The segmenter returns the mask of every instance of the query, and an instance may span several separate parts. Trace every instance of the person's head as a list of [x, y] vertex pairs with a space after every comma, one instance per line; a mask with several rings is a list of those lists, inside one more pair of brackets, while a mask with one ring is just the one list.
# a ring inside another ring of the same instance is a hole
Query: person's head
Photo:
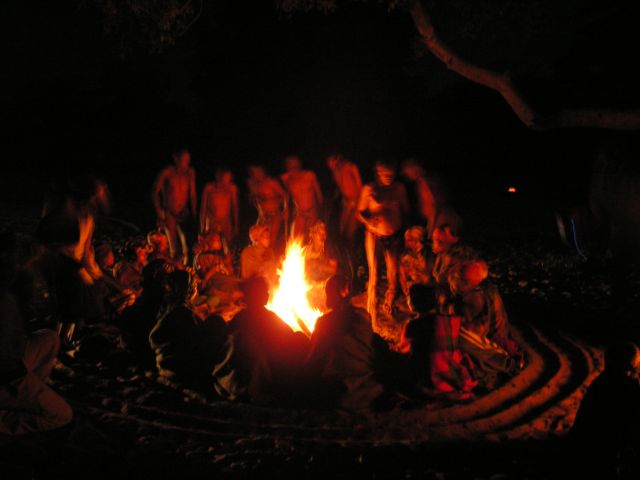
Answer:
[[266, 172], [264, 168], [260, 165], [249, 165], [248, 170], [250, 178], [252, 178], [256, 180], [261, 180], [265, 178], [266, 178]]
[[181, 302], [187, 300], [191, 294], [191, 276], [186, 270], [176, 269], [168, 275], [169, 297], [172, 301]]
[[437, 254], [445, 252], [448, 250], [460, 240], [457, 234], [450, 225], [445, 224], [436, 227], [433, 231], [432, 236], [432, 249], [433, 253]]
[[333, 154], [327, 157], [327, 165], [330, 170], [334, 170], [340, 166], [344, 161], [344, 157], [340, 154]]
[[636, 380], [640, 380], [640, 351], [637, 345], [632, 342], [627, 341], [623, 342], [619, 342], [610, 346], [605, 352], [605, 371], [610, 375], [631, 377]]
[[148, 263], [142, 270], [142, 283], [143, 291], [145, 296], [161, 297], [168, 288], [168, 280], [169, 272], [167, 266], [168, 264], [163, 260], [157, 259]]
[[98, 245], [95, 249], [95, 256], [97, 264], [103, 269], [109, 269], [113, 267], [115, 263], [115, 259], [112, 247], [110, 243], [104, 241]]
[[325, 289], [326, 295], [326, 303], [329, 308], [334, 309], [340, 305], [349, 298], [350, 290], [350, 285], [348, 280], [344, 275], [336, 274], [331, 277], [327, 282]]
[[217, 182], [224, 185], [228, 185], [232, 183], [233, 177], [231, 172], [227, 169], [218, 169], [216, 172], [216, 178]]
[[219, 251], [223, 249], [223, 245], [221, 236], [219, 232], [212, 231], [214, 232], [209, 232], [206, 236], [204, 240], [205, 249], [211, 251]]
[[150, 246], [152, 251], [153, 252], [160, 255], [167, 255], [169, 252], [169, 244], [167, 236], [163, 232], [158, 230], [154, 230], [147, 235], [147, 242]]
[[325, 223], [321, 221], [317, 221], [309, 230], [309, 238], [311, 243], [317, 245], [324, 245], [326, 241], [327, 236], [326, 227]]
[[144, 265], [146, 265], [149, 252], [149, 247], [146, 241], [143, 237], [134, 237], [127, 242], [125, 249], [125, 254], [129, 260]]
[[405, 231], [404, 237], [405, 241], [405, 245], [408, 250], [412, 252], [419, 252], [423, 249], [424, 245], [424, 240], [426, 235], [425, 228], [418, 226], [413, 226]]
[[0, 290], [3, 290], [9, 287], [13, 282], [16, 276], [18, 270], [17, 257], [18, 250], [17, 245], [17, 238], [15, 232], [6, 228], [0, 229]]
[[433, 288], [422, 284], [413, 284], [409, 290], [409, 297], [411, 308], [418, 313], [425, 314], [435, 307], [436, 303], [436, 297]]
[[177, 169], [181, 171], [185, 171], [189, 169], [190, 165], [190, 161], [191, 159], [189, 150], [185, 148], [181, 148], [174, 152], [173, 157]]
[[269, 287], [265, 278], [261, 276], [255, 276], [247, 279], [243, 282], [242, 287], [243, 295], [244, 293], [245, 302], [249, 308], [264, 307], [269, 300]]
[[271, 244], [271, 239], [270, 230], [268, 226], [260, 225], [255, 225], [250, 228], [249, 232], [249, 236], [252, 244], [261, 246], [265, 248], [269, 248]]
[[478, 287], [488, 276], [489, 271], [486, 262], [482, 260], [473, 260], [459, 263], [454, 266], [448, 274], [448, 280], [450, 289], [452, 293], [457, 295], [466, 293]]
[[374, 168], [375, 176], [377, 183], [381, 185], [386, 187], [392, 185], [395, 179], [396, 169], [394, 162], [383, 160], [378, 160], [375, 164]]
[[422, 167], [415, 159], [411, 158], [404, 161], [402, 165], [401, 172], [404, 177], [410, 181], [415, 181], [419, 178], [424, 175], [424, 171]]
[[301, 168], [301, 163], [300, 158], [296, 155], [290, 155], [285, 158], [285, 167], [286, 171], [291, 172], [299, 171]]

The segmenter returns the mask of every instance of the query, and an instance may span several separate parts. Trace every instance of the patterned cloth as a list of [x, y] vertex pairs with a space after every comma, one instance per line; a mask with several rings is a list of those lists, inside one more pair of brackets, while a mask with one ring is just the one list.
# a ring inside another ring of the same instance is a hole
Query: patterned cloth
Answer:
[[435, 389], [443, 393], [458, 392], [470, 392], [477, 384], [473, 377], [468, 358], [459, 348], [458, 344], [461, 320], [461, 316], [435, 315], [434, 320], [433, 345], [430, 358], [430, 374], [432, 383]]

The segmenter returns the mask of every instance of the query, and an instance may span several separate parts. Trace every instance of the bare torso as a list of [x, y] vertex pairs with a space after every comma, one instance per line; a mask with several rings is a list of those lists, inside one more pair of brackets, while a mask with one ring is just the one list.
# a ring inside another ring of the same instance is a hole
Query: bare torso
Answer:
[[317, 209], [319, 205], [316, 198], [317, 186], [317, 179], [313, 172], [306, 170], [289, 172], [282, 175], [282, 181], [290, 194], [296, 206], [296, 209], [300, 212]]
[[205, 187], [204, 199], [202, 207], [206, 209], [206, 214], [218, 221], [223, 220], [230, 219], [233, 202], [237, 194], [237, 188], [234, 184], [220, 186], [213, 182]]
[[367, 184], [362, 191], [359, 202], [358, 209], [367, 220], [366, 226], [368, 230], [378, 236], [384, 237], [392, 235], [398, 232], [402, 225], [403, 220], [403, 216], [406, 212], [408, 203], [404, 186], [400, 183], [396, 182], [388, 187], [382, 187], [376, 184]]
[[254, 190], [252, 193], [259, 208], [262, 213], [268, 215], [275, 215], [279, 213], [283, 210], [284, 204], [285, 193], [278, 181], [271, 177], [267, 177], [259, 181], [256, 181], [253, 185]]
[[333, 177], [344, 200], [348, 202], [351, 201], [356, 202], [360, 194], [362, 187], [359, 172], [357, 166], [350, 162], [345, 162], [333, 170]]
[[159, 179], [160, 184], [159, 188], [162, 195], [164, 209], [174, 215], [179, 215], [183, 213], [188, 209], [190, 196], [190, 186], [194, 172], [191, 167], [186, 171], [182, 172], [173, 166], [170, 166], [161, 172]]

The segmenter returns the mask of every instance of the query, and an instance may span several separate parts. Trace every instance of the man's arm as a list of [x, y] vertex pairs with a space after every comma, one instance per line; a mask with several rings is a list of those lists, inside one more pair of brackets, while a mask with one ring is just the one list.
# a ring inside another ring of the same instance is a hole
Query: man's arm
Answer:
[[206, 219], [209, 208], [208, 207], [208, 201], [210, 189], [210, 184], [207, 184], [204, 188], [202, 193], [200, 209], [199, 221], [200, 229], [200, 233], [204, 233], [206, 226]]
[[356, 185], [359, 192], [362, 191], [363, 186], [362, 183], [360, 173], [358, 168], [356, 164], [350, 163], [349, 166], [350, 173], [353, 178], [353, 180]]
[[368, 204], [371, 187], [369, 185], [365, 185], [361, 191], [360, 196], [358, 202], [356, 213], [356, 218], [367, 227], [369, 223], [368, 219], [362, 214], [368, 209]]
[[315, 173], [311, 172], [312, 180], [312, 186], [318, 207], [320, 209], [322, 208], [323, 202], [323, 195], [318, 182], [317, 177]]
[[194, 218], [197, 218], [197, 196], [195, 176], [195, 171], [192, 167], [189, 172], [189, 184], [190, 198], [191, 210]]
[[164, 221], [165, 215], [164, 209], [162, 205], [162, 194], [165, 182], [169, 172], [169, 168], [164, 168], [159, 174], [154, 183], [152, 191], [152, 201], [159, 221]]
[[238, 196], [238, 191], [237, 187], [234, 183], [231, 187], [231, 204], [233, 224], [233, 231], [236, 236], [239, 232], [239, 219]]

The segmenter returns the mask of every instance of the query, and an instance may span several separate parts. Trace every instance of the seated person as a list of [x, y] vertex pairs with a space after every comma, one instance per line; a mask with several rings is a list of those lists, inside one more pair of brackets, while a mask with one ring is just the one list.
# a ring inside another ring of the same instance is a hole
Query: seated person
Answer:
[[462, 322], [460, 330], [460, 344], [462, 349], [471, 356], [475, 366], [476, 374], [485, 386], [492, 387], [499, 374], [514, 374], [524, 366], [524, 357], [517, 344], [510, 336], [508, 318], [500, 295], [496, 287], [486, 280], [488, 273], [488, 265], [483, 260], [472, 260], [456, 264], [449, 272], [448, 277], [451, 292], [453, 296], [453, 308], [455, 313], [462, 316]]
[[261, 276], [265, 278], [270, 285], [275, 285], [277, 281], [276, 264], [276, 259], [271, 240], [271, 234], [268, 226], [259, 225], [255, 225], [250, 228], [249, 235], [252, 244], [242, 250], [240, 262], [241, 262], [240, 270], [241, 278], [246, 279], [256, 276]]
[[215, 364], [220, 361], [227, 334], [226, 325], [220, 317], [214, 316], [207, 317], [203, 322], [187, 304], [190, 294], [190, 274], [183, 270], [175, 270], [169, 277], [169, 290], [164, 309], [160, 314], [157, 322], [149, 334], [149, 342], [156, 355], [156, 366], [161, 376], [171, 381], [188, 386], [206, 394], [211, 394], [211, 372]]
[[383, 393], [383, 388], [374, 377], [374, 335], [369, 314], [363, 309], [354, 307], [350, 301], [350, 290], [348, 281], [344, 276], [334, 275], [328, 281], [326, 287], [327, 306], [332, 310], [318, 319], [310, 340], [310, 349], [305, 364], [305, 374], [309, 377], [308, 390], [313, 396], [315, 401], [326, 407], [338, 407], [350, 410], [357, 410], [371, 408], [373, 402]]
[[117, 320], [117, 324], [122, 329], [125, 344], [142, 363], [145, 368], [155, 368], [155, 356], [149, 345], [149, 334], [155, 325], [168, 288], [168, 275], [174, 270], [171, 264], [158, 259], [150, 262], [143, 270], [142, 293], [136, 299], [134, 304], [125, 309]]
[[225, 251], [220, 233], [211, 230], [201, 241], [198, 247], [194, 249], [193, 269], [197, 276], [200, 295], [194, 302], [194, 304], [202, 305], [206, 304], [208, 313], [227, 311], [232, 303], [241, 298], [242, 294], [239, 288], [239, 280], [233, 277], [233, 266], [230, 252]]
[[148, 261], [149, 248], [144, 238], [136, 237], [128, 241], [125, 247], [125, 259], [117, 263], [114, 269], [115, 278], [118, 283], [123, 289], [127, 289], [133, 291], [135, 295], [141, 294], [142, 272]]
[[[640, 452], [640, 439], [638, 435], [638, 425], [640, 425], [640, 411], [637, 407], [640, 403], [640, 350], [636, 344], [627, 341], [614, 344], [605, 350], [605, 369], [589, 387], [582, 401], [569, 436], [576, 444], [576, 450], [581, 457], [576, 464], [583, 463], [586, 472], [596, 473], [597, 478], [640, 478], [640, 465], [637, 459]], [[585, 454], [589, 461], [584, 462]]]
[[410, 373], [418, 388], [422, 387], [433, 388], [432, 394], [445, 396], [453, 400], [469, 400], [473, 398], [472, 391], [477, 384], [467, 357], [463, 353], [459, 345], [459, 335], [461, 320], [460, 316], [437, 313], [435, 296], [433, 288], [422, 284], [416, 284], [411, 287], [410, 292], [411, 308], [420, 315], [406, 325], [403, 337], [409, 346], [410, 362]]
[[269, 298], [268, 282], [262, 277], [251, 277], [244, 282], [243, 287], [247, 307], [236, 315], [229, 324], [231, 334], [227, 342], [227, 353], [223, 361], [216, 365], [214, 372], [216, 391], [222, 396], [229, 399], [244, 399], [262, 403], [268, 403], [274, 400], [281, 402], [291, 400], [291, 392], [296, 388], [296, 377], [307, 353], [308, 341], [305, 335], [294, 331], [274, 313], [265, 308]]
[[412, 285], [417, 284], [421, 284], [428, 285], [432, 283], [431, 274], [432, 267], [425, 254], [424, 249], [425, 229], [418, 226], [413, 226], [405, 231], [404, 237], [405, 241], [405, 249], [400, 258], [399, 273], [400, 285], [409, 305], [409, 291]]
[[309, 235], [309, 240], [306, 246], [305, 254], [305, 275], [311, 287], [307, 294], [307, 296], [312, 306], [320, 310], [325, 310], [326, 305], [325, 282], [333, 275], [337, 272], [338, 264], [335, 255], [331, 254], [326, 247], [326, 242], [327, 234], [324, 222], [318, 221], [310, 228]]
[[48, 330], [39, 330], [30, 335], [26, 331], [24, 319], [19, 306], [20, 302], [13, 289], [18, 272], [16, 259], [17, 247], [13, 232], [1, 231], [0, 236], [0, 434], [9, 435], [17, 435], [51, 430], [65, 425], [72, 420], [72, 411], [67, 402], [48, 386], [49, 376], [55, 364], [60, 346], [60, 339], [56, 332]]
[[161, 229], [151, 231], [147, 235], [147, 243], [149, 247], [148, 260], [150, 262], [158, 259], [170, 264], [177, 268], [183, 268], [182, 262], [171, 257], [168, 237], [166, 235]]
[[115, 265], [115, 258], [112, 246], [109, 242], [104, 241], [98, 245], [95, 249], [95, 257], [99, 267], [105, 274], [109, 275], [113, 278], [115, 278], [113, 270]]

